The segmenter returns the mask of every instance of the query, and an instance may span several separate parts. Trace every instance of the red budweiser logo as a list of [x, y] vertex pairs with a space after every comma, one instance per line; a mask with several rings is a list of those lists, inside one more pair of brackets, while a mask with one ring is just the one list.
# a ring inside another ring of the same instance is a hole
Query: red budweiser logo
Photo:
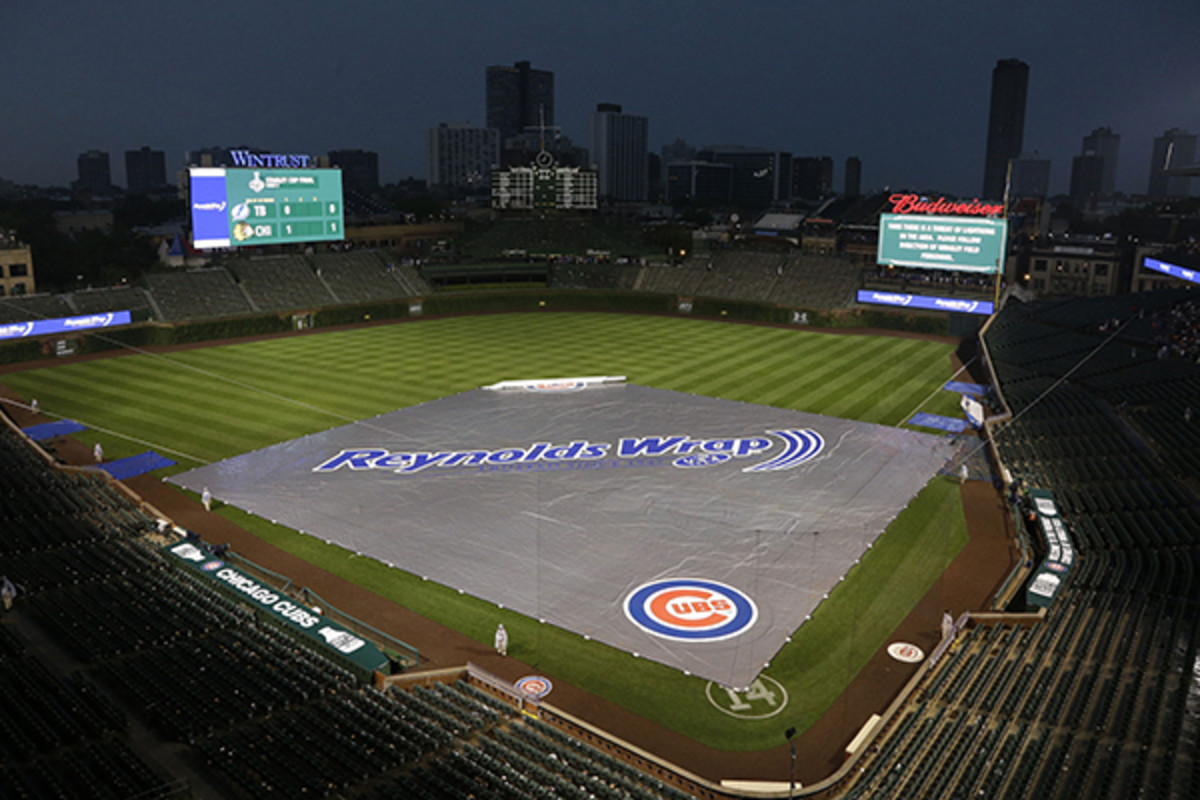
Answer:
[[1004, 205], [987, 203], [974, 199], [967, 201], [951, 201], [943, 197], [932, 200], [913, 194], [892, 194], [889, 199], [893, 206], [891, 214], [914, 214], [980, 216], [986, 217], [1003, 215]]

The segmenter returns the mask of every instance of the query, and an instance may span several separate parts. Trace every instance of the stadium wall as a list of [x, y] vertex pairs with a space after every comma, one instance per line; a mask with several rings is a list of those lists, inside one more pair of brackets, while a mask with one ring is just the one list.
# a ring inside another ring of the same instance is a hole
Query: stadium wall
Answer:
[[[676, 294], [601, 290], [558, 290], [540, 289], [458, 292], [391, 301], [174, 323], [148, 322], [92, 333], [58, 334], [0, 342], [0, 364], [13, 364], [53, 357], [57, 341], [68, 340], [77, 354], [97, 353], [124, 348], [167, 346], [287, 333], [302, 327], [319, 329], [345, 325], [398, 320], [414, 316], [440, 316], [466, 314], [549, 311], [601, 311], [621, 313], [670, 314], [781, 325], [794, 325], [802, 312], [806, 326], [837, 329], [872, 328], [935, 335], [952, 335], [951, 315], [943, 312], [914, 313], [880, 309], [857, 308], [828, 310], [787, 307], [751, 301], [701, 297], [687, 299], [691, 310], [680, 311], [682, 297]], [[298, 326], [297, 318], [310, 321]]]

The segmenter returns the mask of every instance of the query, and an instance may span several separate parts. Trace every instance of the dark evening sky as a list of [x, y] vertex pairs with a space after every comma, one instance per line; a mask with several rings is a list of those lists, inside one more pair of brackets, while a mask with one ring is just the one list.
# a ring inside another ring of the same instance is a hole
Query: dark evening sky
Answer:
[[1052, 160], [1051, 191], [1064, 191], [1083, 136], [1104, 125], [1121, 135], [1117, 190], [1145, 192], [1154, 137], [1175, 126], [1200, 134], [1200, 3], [1195, 0], [1019, 0], [1009, 3], [854, 0], [753, 0], [744, 3], [668, 0], [630, 2], [446, 0], [423, 4], [377, 0], [262, 2], [131, 0], [115, 4], [65, 0], [46, 4], [7, 2], [0, 7], [0, 30], [5, 31], [4, 80], [0, 82], [0, 178], [21, 183], [64, 186], [76, 177], [75, 156], [91, 148], [110, 152], [114, 182], [124, 185], [123, 151], [145, 145], [166, 151], [169, 173], [183, 165], [184, 151], [214, 145], [247, 145], [275, 152], [325, 153], [330, 150], [362, 148], [379, 152], [382, 181], [425, 175], [425, 130], [442, 122], [484, 123], [484, 68], [524, 60], [556, 74], [556, 123], [579, 145], [587, 146], [588, 118], [598, 102], [622, 103], [626, 112], [649, 117], [652, 150], [681, 137], [693, 145], [736, 144], [788, 150], [799, 156], [832, 156], [839, 189], [846, 157], [856, 154], [863, 161], [863, 188], [932, 189], [973, 197], [981, 189], [991, 71], [998, 59], [1019, 58], [1031, 66], [1024, 148]]

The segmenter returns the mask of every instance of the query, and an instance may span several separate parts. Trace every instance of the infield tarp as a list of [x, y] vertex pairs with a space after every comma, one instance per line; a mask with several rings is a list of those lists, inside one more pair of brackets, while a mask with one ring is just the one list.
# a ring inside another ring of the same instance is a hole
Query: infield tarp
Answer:
[[[168, 478], [196, 492], [207, 486], [215, 498], [500, 605], [728, 686], [745, 688], [900, 511], [954, 453], [942, 437], [786, 410], [628, 385], [614, 385], [571, 391], [471, 391], [284, 443]], [[645, 613], [625, 613], [631, 597], [690, 639], [647, 631]], [[753, 602], [719, 614], [706, 603], [720, 596], [720, 585]], [[666, 593], [649, 598], [645, 585], [669, 578], [684, 584], [664, 584]]]

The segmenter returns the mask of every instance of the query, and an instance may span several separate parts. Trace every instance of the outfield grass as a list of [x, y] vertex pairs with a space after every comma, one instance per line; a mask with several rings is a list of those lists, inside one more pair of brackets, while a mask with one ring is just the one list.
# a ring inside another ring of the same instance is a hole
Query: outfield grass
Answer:
[[[81, 441], [101, 441], [110, 459], [154, 449], [181, 462], [174, 472], [503, 379], [625, 374], [632, 383], [897, 426], [917, 409], [957, 416], [956, 395], [938, 389], [950, 375], [951, 345], [905, 338], [823, 334], [810, 331], [663, 317], [548, 312], [436, 319], [152, 355], [133, 355], [13, 373], [4, 382], [27, 398], [37, 397], [44, 412], [90, 425]], [[735, 720], [709, 705], [704, 682], [535, 621], [505, 613], [515, 657], [714, 747], [750, 751], [777, 746], [782, 722], [805, 729], [833, 702], [966, 542], [965, 524], [954, 481], [936, 480], [926, 488], [764, 672], [785, 687], [791, 698], [784, 714], [764, 721]], [[499, 615], [494, 606], [293, 532], [224, 506], [221, 511], [269, 542], [487, 644]]]

